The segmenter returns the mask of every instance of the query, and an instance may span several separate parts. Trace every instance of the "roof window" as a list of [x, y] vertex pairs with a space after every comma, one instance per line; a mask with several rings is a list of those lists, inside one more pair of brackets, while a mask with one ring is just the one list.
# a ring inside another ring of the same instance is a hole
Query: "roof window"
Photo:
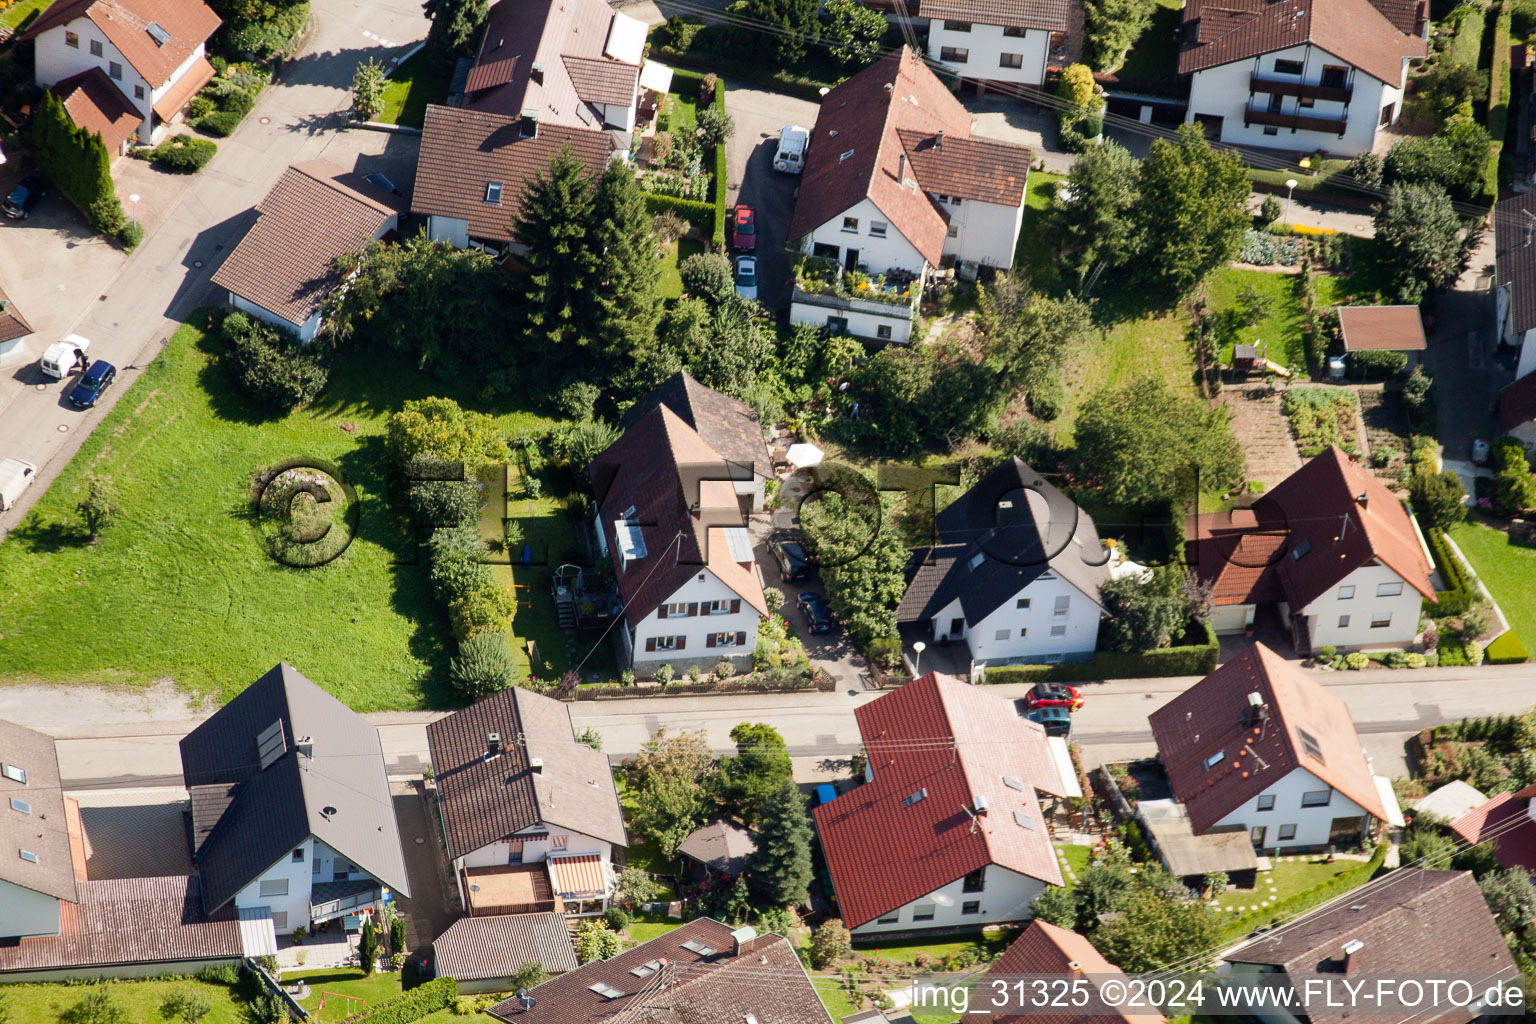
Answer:
[[1219, 750], [1205, 759], [1204, 764], [1207, 771], [1220, 764], [1225, 759], [1224, 751]]
[[20, 813], [27, 814], [31, 814], [31, 808], [28, 802], [12, 797], [9, 801], [11, 808]]
[[1303, 539], [1293, 550], [1291, 554], [1293, 561], [1298, 561], [1311, 551], [1310, 539]]
[[40, 863], [36, 853], [25, 849], [19, 849], [19, 855], [22, 860], [35, 864]]
[[501, 205], [503, 187], [500, 182], [490, 182], [486, 184], [483, 202], [489, 205]]
[[839, 158], [839, 163], [844, 162], [855, 154], [855, 149], [851, 149], [842, 153]]
[[981, 565], [985, 558], [985, 551], [979, 550], [971, 558], [968, 564], [969, 568], [973, 570]]
[[151, 21], [146, 28], [147, 33], [151, 36], [157, 46], [162, 47], [168, 43], [170, 39], [170, 35], [166, 29], [156, 22]]
[[27, 774], [24, 768], [8, 763], [4, 763], [0, 768], [0, 773], [6, 778], [24, 785], [27, 784]]
[[1035, 830], [1034, 824], [1031, 818], [1023, 812], [1019, 811], [1014, 811], [1013, 816], [1017, 825], [1029, 830]]
[[629, 973], [635, 976], [643, 978], [655, 973], [661, 968], [661, 960], [653, 960], [633, 969]]
[[1298, 729], [1298, 735], [1305, 754], [1323, 764], [1326, 764], [1318, 740], [1306, 731]]
[[928, 795], [926, 788], [922, 788], [906, 796], [903, 801], [903, 806], [908, 807], [912, 806], [926, 799]]
[[1006, 775], [1002, 777], [1003, 783], [1008, 787], [1015, 790], [1023, 791], [1024, 787], [1023, 783], [1015, 778]]
[[598, 982], [588, 987], [590, 991], [603, 996], [608, 999], [620, 997], [627, 993], [614, 987], [604, 982]]

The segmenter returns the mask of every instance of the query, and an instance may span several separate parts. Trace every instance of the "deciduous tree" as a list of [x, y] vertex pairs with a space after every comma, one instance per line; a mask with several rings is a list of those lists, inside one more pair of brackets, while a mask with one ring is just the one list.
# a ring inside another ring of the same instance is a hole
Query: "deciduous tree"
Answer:
[[357, 119], [363, 121], [373, 121], [382, 111], [385, 80], [383, 65], [371, 57], [357, 65], [352, 85], [353, 111]]
[[453, 56], [469, 55], [471, 47], [489, 12], [489, 0], [424, 0], [422, 6], [431, 23], [428, 35], [428, 47], [433, 59], [441, 64], [451, 65]]
[[732, 729], [730, 735], [737, 747], [737, 754], [720, 762], [719, 790], [721, 799], [727, 811], [737, 815], [750, 824], [756, 822], [762, 814], [767, 798], [792, 776], [793, 769], [785, 742], [776, 729], [764, 723], [740, 723]]
[[1101, 274], [1132, 259], [1138, 247], [1138, 226], [1133, 214], [1140, 194], [1140, 163], [1123, 147], [1108, 138], [1099, 145], [1087, 148], [1076, 160], [1067, 181], [1058, 187], [1049, 216], [1054, 240], [1081, 293], [1091, 292]]
[[1192, 123], [1179, 126], [1176, 140], [1156, 139], [1140, 171], [1141, 190], [1135, 218], [1146, 234], [1139, 259], [1147, 278], [1166, 287], [1172, 297], [1186, 295], [1205, 276], [1234, 257], [1251, 222], [1246, 208], [1251, 186], [1246, 169], [1234, 152], [1215, 150], [1204, 137], [1201, 125]]
[[89, 539], [93, 542], [97, 539], [101, 531], [115, 524], [120, 516], [114, 489], [108, 480], [93, 475], [87, 480], [85, 496], [75, 506], [85, 520]]
[[1465, 263], [1466, 254], [1462, 239], [1463, 225], [1444, 189], [1433, 183], [1399, 183], [1392, 184], [1384, 203], [1378, 205], [1374, 219], [1377, 241], [1385, 249], [1396, 272], [1398, 297], [1403, 303], [1418, 304], [1431, 289], [1453, 282]]
[[[758, 22], [766, 22], [774, 28], [771, 37], [775, 56], [781, 65], [794, 65], [804, 58], [809, 44], [816, 42], [819, 37], [819, 0], [750, 0], [749, 13]], [[753, 35], [754, 42], [760, 37]]]
[[1175, 564], [1153, 568], [1146, 579], [1131, 574], [1104, 582], [1100, 589], [1108, 615], [1103, 624], [1107, 642], [1116, 650], [1134, 652], [1168, 646], [1184, 633], [1188, 620], [1183, 567]]
[[1465, 518], [1466, 510], [1463, 501], [1465, 494], [1465, 486], [1459, 475], [1449, 469], [1440, 473], [1420, 472], [1415, 474], [1410, 481], [1409, 489], [1412, 506], [1422, 526], [1447, 530]]
[[829, 19], [826, 29], [828, 48], [834, 58], [847, 69], [856, 70], [873, 62], [879, 55], [881, 41], [888, 27], [885, 17], [857, 0], [828, 0], [825, 8]]

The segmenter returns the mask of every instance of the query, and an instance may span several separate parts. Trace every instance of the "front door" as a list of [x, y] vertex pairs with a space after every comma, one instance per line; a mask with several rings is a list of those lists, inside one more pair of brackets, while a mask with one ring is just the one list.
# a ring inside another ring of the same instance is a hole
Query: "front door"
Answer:
[[860, 250], [850, 247], [845, 250], [845, 269], [851, 271], [857, 269], [858, 262], [858, 258]]
[[1250, 829], [1250, 834], [1253, 846], [1257, 849], [1263, 849], [1266, 832], [1266, 826], [1255, 826]]
[[1360, 816], [1335, 818], [1331, 821], [1329, 840], [1330, 845], [1338, 846], [1349, 845], [1359, 841], [1364, 825], [1364, 818]]
[[953, 637], [957, 637], [963, 634], [965, 627], [965, 621], [962, 616], [952, 619], [948, 632], [949, 636]]

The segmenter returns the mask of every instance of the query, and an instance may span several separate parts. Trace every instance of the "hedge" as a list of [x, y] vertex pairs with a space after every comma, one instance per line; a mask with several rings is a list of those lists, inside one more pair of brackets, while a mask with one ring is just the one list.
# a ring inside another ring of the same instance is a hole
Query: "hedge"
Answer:
[[1497, 200], [1500, 160], [1506, 136], [1508, 117], [1508, 106], [1512, 91], [1511, 48], [1511, 33], [1512, 11], [1506, 1], [1496, 6], [1492, 48], [1492, 64], [1489, 76], [1489, 91], [1486, 124], [1492, 143], [1484, 173], [1484, 200], [1490, 205]]
[[702, 231], [711, 231], [716, 212], [714, 204], [700, 201], [684, 199], [652, 193], [643, 193], [647, 210], [653, 217], [666, 210], [671, 210], [691, 225]]
[[407, 992], [399, 998], [380, 1005], [374, 1009], [346, 1018], [342, 1024], [410, 1024], [432, 1013], [452, 1005], [458, 997], [457, 984], [453, 978], [443, 977], [426, 983]]
[[1210, 624], [1191, 623], [1191, 632], [1204, 631], [1206, 643], [1133, 652], [1100, 651], [1089, 661], [990, 667], [985, 670], [985, 682], [989, 684], [1015, 683], [1096, 681], [1106, 679], [1206, 675], [1216, 668], [1220, 645]]
[[1466, 612], [1475, 602], [1478, 595], [1460, 560], [1452, 552], [1442, 531], [1436, 527], [1424, 530], [1425, 540], [1443, 580], [1448, 584], [1448, 590], [1436, 591], [1436, 602], [1424, 601], [1422, 606], [1424, 613], [1433, 617], [1455, 616]]
[[125, 219], [110, 171], [111, 159], [100, 134], [75, 125], [60, 101], [51, 93], [45, 92], [38, 103], [32, 125], [32, 139], [39, 165], [54, 185], [84, 213], [93, 230], [105, 234], [114, 234], [122, 229]]
[[1257, 912], [1240, 916], [1228, 923], [1222, 930], [1222, 941], [1235, 939], [1247, 934], [1259, 925], [1276, 919], [1295, 916], [1366, 883], [1381, 869], [1388, 849], [1388, 843], [1379, 843], [1369, 860], [1343, 872], [1315, 887], [1279, 901]]
[[1508, 664], [1523, 663], [1529, 661], [1529, 653], [1512, 628], [1493, 640], [1488, 646], [1485, 653], [1485, 662], [1492, 664]]
[[[714, 227], [712, 239], [714, 248], [718, 251], [725, 250], [726, 226], [726, 198], [728, 189], [727, 146], [724, 142], [714, 147]], [[717, 85], [714, 95], [713, 106], [717, 110], [725, 114], [725, 86], [723, 81]]]

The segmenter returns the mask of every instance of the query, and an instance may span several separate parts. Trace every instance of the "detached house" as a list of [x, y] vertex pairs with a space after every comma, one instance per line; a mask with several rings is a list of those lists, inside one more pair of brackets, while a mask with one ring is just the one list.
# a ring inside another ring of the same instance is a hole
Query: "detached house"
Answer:
[[1536, 877], [1536, 784], [1517, 791], [1500, 793], [1454, 820], [1451, 827], [1463, 840], [1472, 845], [1487, 843], [1491, 844], [1501, 865], [1506, 868], [1521, 868]]
[[994, 470], [936, 516], [937, 545], [922, 551], [897, 613], [897, 622], [918, 624], [931, 642], [966, 642], [974, 665], [1022, 664], [1092, 658], [1103, 608], [1098, 587], [1109, 579], [1108, 560], [1090, 516], [1017, 457]]
[[1254, 644], [1148, 717], [1173, 796], [1186, 814], [1193, 834], [1247, 832], [1253, 847], [1264, 853], [1298, 853], [1358, 842], [1376, 819], [1399, 827], [1404, 823], [1388, 780], [1373, 773], [1343, 702], [1262, 644]]
[[1022, 222], [1025, 188], [1032, 155], [1028, 148], [971, 137], [971, 114], [911, 49], [903, 46], [830, 91], [822, 100], [788, 236], [790, 246], [810, 257], [796, 280], [791, 309], [792, 322], [825, 325], [866, 339], [903, 342], [910, 339], [912, 315], [932, 270], [956, 261], [1010, 269]]
[[928, 52], [964, 82], [975, 84], [981, 93], [989, 87], [1042, 86], [1053, 51], [1064, 54], [1065, 38], [1070, 28], [1071, 0], [987, 0], [979, 3], [972, 0], [922, 0], [921, 14], [929, 24]]
[[12, 300], [0, 288], [0, 365], [24, 358], [26, 339], [33, 333], [33, 329]]
[[[1020, 977], [1087, 979], [1094, 992], [1071, 996], [1072, 1006], [1055, 1007], [1049, 1018], [1057, 1024], [1163, 1024], [1165, 1017], [1154, 1013], [1135, 1013], [1115, 1006], [1117, 999], [1101, 997], [1106, 1005], [1098, 1006], [1092, 1000], [1106, 980], [1125, 977], [1122, 971], [1104, 958], [1084, 935], [1035, 919], [981, 977], [972, 992], [970, 1010], [960, 1018], [961, 1024], [1000, 1024], [1004, 1022], [1039, 1018], [1034, 1007], [1028, 1006], [1030, 987], [1015, 988]], [[994, 1006], [994, 1001], [1003, 1001], [1006, 1005]], [[1046, 983], [1055, 988], [1054, 979]]]
[[133, 135], [145, 143], [157, 141], [164, 126], [174, 120], [197, 92], [214, 77], [214, 69], [204, 55], [206, 41], [220, 24], [220, 18], [201, 0], [60, 0], [45, 11], [21, 37], [35, 41], [36, 83], [57, 94], [77, 125], [100, 133], [110, 154], [121, 155]]
[[1495, 240], [1495, 297], [1501, 344], [1517, 347], [1520, 355], [1516, 373], [1517, 382], [1536, 371], [1536, 346], [1526, 344], [1536, 330], [1536, 193], [1525, 192], [1513, 195], [1496, 203], [1493, 213]]
[[472, 916], [539, 913], [598, 914], [606, 910], [613, 891], [613, 848], [628, 846], [622, 815], [607, 756], [576, 741], [566, 704], [521, 688], [509, 688], [428, 725], [427, 734], [445, 840], [463, 903]]
[[1191, 78], [1187, 120], [1202, 122], [1211, 141], [1350, 157], [1372, 150], [1378, 128], [1398, 122], [1410, 61], [1426, 56], [1427, 0], [1189, 0], [1184, 6], [1178, 72]]
[[726, 659], [740, 670], [749, 666], [761, 618], [768, 614], [760, 573], [742, 515], [740, 490], [750, 484], [755, 470], [727, 459], [663, 403], [633, 422], [621, 437], [593, 461], [590, 473], [597, 499], [596, 536], [600, 556], [611, 559], [623, 605], [623, 627], [617, 631], [625, 658], [638, 673], [649, 674], [665, 663], [679, 671], [694, 665], [707, 669]]
[[86, 863], [89, 853], [77, 801], [63, 795], [54, 739], [46, 735], [0, 719], [0, 796], [7, 802], [0, 809], [4, 846], [0, 848], [0, 942], [25, 936], [60, 935], [62, 906], [79, 904], [78, 884], [86, 880]]
[[1434, 600], [1431, 558], [1410, 510], [1367, 470], [1335, 446], [1319, 454], [1248, 509], [1191, 517], [1186, 554], [1193, 572], [1213, 586], [1211, 623], [1217, 634], [1230, 634], [1269, 624], [1288, 629], [1300, 654], [1325, 646], [1354, 649], [1400, 647], [1415, 642], [1422, 600]]
[[269, 916], [279, 935], [358, 913], [399, 895], [410, 896], [404, 859], [378, 731], [367, 721], [285, 663], [277, 665], [180, 741], [184, 778], [191, 797], [191, 842], [205, 909], [212, 915], [228, 907]]
[[815, 808], [814, 817], [835, 891], [840, 915], [855, 937], [968, 929], [1031, 918], [1032, 901], [1046, 886], [1063, 884], [1039, 794], [1057, 797], [1081, 794], [1063, 742], [1053, 747], [1039, 725], [1017, 715], [1010, 702], [960, 680], [930, 673], [855, 709], [866, 757], [865, 783]]

